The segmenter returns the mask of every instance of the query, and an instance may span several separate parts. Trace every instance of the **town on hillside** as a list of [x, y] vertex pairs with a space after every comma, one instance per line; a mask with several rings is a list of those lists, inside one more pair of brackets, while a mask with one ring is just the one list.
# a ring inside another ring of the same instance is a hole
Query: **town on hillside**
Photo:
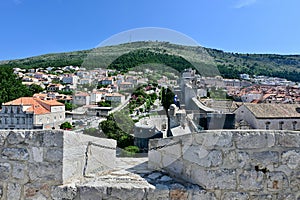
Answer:
[[149, 139], [180, 135], [205, 130], [228, 129], [294, 130], [300, 130], [300, 84], [282, 78], [261, 76], [251, 76], [247, 74], [240, 74], [240, 79], [225, 79], [220, 76], [210, 77], [204, 77], [200, 75], [193, 69], [187, 69], [177, 74], [170, 71], [158, 73], [153, 69], [143, 69], [120, 72], [110, 69], [95, 68], [91, 70], [75, 66], [66, 66], [64, 67], [52, 67], [32, 69], [26, 69], [14, 68], [14, 74], [28, 87], [35, 85], [41, 88], [40, 92], [36, 93], [31, 97], [22, 97], [3, 103], [0, 113], [0, 129], [8, 130], [29, 129], [60, 129], [71, 130], [100, 137], [105, 137], [116, 139], [119, 147], [125, 148], [130, 146], [129, 151], [140, 152], [147, 152]]

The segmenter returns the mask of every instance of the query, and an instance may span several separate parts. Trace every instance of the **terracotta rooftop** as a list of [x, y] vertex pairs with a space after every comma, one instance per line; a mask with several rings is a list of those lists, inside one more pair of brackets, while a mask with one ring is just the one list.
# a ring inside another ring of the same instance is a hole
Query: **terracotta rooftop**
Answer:
[[258, 118], [300, 118], [300, 112], [297, 111], [300, 110], [300, 105], [298, 104], [257, 104], [245, 103], [244, 106], [245, 106]]
[[65, 104], [60, 103], [55, 100], [51, 100], [47, 101], [42, 100], [32, 97], [22, 97], [17, 99], [3, 104], [5, 106], [13, 105], [16, 106], [20, 105], [29, 106], [25, 111], [28, 112], [32, 112], [37, 115], [41, 114], [45, 114], [50, 113], [50, 110], [42, 106], [40, 102], [43, 102], [51, 106], [61, 106]]

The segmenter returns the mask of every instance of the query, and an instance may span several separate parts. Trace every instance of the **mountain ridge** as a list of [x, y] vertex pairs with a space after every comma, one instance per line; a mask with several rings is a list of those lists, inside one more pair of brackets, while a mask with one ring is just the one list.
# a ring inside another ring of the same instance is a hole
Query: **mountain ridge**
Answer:
[[[85, 65], [94, 59], [94, 64], [100, 65], [95, 67], [107, 67], [120, 56], [138, 49], [145, 49], [157, 53], [173, 55], [182, 57], [194, 65], [196, 63], [207, 64], [216, 68], [220, 71], [221, 75], [227, 78], [238, 78], [240, 73], [247, 73], [251, 75], [259, 75], [274, 76], [288, 79], [288, 80], [300, 82], [300, 55], [261, 54], [235, 53], [226, 52], [221, 50], [196, 46], [187, 46], [169, 43], [170, 42], [160, 42], [142, 41], [102, 47], [85, 50], [57, 53], [52, 53], [25, 58], [4, 61], [0, 61], [0, 67], [3, 66], [25, 68], [52, 67], [58, 67], [70, 65], [80, 66]], [[95, 59], [99, 55], [101, 58], [97, 64]]]

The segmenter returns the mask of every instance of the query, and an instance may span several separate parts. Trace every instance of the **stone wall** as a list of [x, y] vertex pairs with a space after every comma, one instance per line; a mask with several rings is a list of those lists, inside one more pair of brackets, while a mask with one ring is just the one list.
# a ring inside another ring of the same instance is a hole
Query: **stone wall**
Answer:
[[0, 199], [51, 199], [51, 187], [59, 185], [74, 182], [91, 175], [99, 171], [115, 167], [115, 154], [116, 142], [113, 140], [109, 140], [73, 133], [75, 132], [51, 131], [0, 131]]
[[153, 169], [166, 171], [171, 177], [185, 180], [203, 187], [209, 192], [214, 193], [214, 199], [300, 199], [300, 132], [286, 131], [261, 131], [257, 130], [245, 131], [225, 131], [222, 130], [218, 131], [209, 131], [159, 140], [155, 139], [150, 141], [149, 161], [148, 166]]

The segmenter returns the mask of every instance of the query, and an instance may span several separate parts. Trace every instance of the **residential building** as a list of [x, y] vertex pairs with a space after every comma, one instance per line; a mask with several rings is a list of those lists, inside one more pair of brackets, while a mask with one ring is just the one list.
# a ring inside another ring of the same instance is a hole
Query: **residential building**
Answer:
[[65, 108], [64, 104], [60, 103], [55, 100], [42, 100], [38, 98], [30, 97], [23, 97], [3, 104], [0, 113], [0, 129], [45, 129], [58, 128], [60, 124], [64, 122], [65, 118]]
[[107, 101], [109, 101], [119, 103], [123, 103], [125, 100], [125, 96], [121, 94], [117, 93], [112, 93], [110, 94], [106, 94], [105, 99]]
[[84, 92], [79, 92], [75, 94], [74, 93], [73, 100], [73, 104], [81, 106], [85, 105], [89, 105], [90, 103], [90, 95], [88, 93]]
[[247, 122], [251, 128], [255, 129], [286, 130], [300, 130], [300, 108], [299, 104], [257, 104], [245, 103], [235, 110], [234, 112], [236, 115], [236, 123], [243, 121]]
[[113, 85], [114, 83], [113, 77], [106, 77], [102, 79], [99, 81], [100, 86], [101, 85]]
[[66, 75], [62, 78], [62, 82], [66, 84], [70, 84], [75, 85], [78, 83], [79, 77], [75, 75], [72, 74], [68, 74]]

